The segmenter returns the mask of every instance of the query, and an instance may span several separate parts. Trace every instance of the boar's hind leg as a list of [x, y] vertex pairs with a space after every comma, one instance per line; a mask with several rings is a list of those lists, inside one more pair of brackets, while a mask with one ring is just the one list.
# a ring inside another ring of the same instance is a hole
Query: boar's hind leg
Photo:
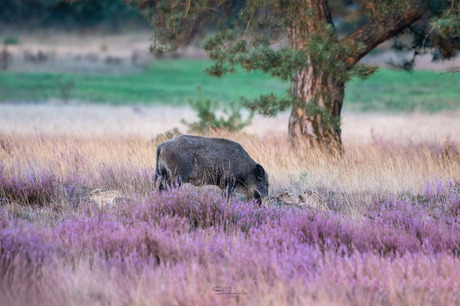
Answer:
[[187, 182], [188, 178], [188, 176], [184, 175], [176, 175], [172, 181], [171, 179], [171, 186], [177, 187], [177, 188], [181, 186], [182, 184]]
[[161, 168], [158, 175], [159, 179], [159, 183], [158, 187], [159, 191], [162, 191], [170, 189], [174, 187], [179, 187], [183, 181], [182, 177], [177, 175], [173, 175], [166, 167], [162, 168]]
[[164, 169], [161, 169], [160, 173], [157, 173], [157, 177], [159, 180], [158, 189], [159, 191], [163, 191], [167, 189], [171, 186], [167, 170], [163, 168]]
[[174, 176], [170, 174], [172, 173], [167, 173], [169, 172], [165, 170], [161, 173], [160, 178], [160, 182], [158, 187], [160, 191], [171, 189], [174, 187], [177, 188], [181, 186], [182, 184], [187, 182], [188, 177], [185, 175], [176, 175]]

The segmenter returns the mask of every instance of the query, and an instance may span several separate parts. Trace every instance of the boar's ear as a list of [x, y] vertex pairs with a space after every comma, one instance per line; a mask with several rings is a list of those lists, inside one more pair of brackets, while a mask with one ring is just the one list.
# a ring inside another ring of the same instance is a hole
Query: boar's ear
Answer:
[[264, 178], [265, 174], [265, 170], [263, 168], [260, 164], [256, 164], [255, 173], [256, 176], [259, 181], [262, 181]]

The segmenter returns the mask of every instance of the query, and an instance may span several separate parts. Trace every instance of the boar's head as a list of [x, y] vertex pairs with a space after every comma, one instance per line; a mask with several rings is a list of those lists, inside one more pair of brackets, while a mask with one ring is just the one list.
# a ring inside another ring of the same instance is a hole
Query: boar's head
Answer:
[[246, 179], [244, 183], [245, 189], [243, 192], [247, 197], [252, 198], [256, 198], [260, 205], [262, 199], [268, 196], [268, 186], [269, 188], [268, 179], [268, 175], [262, 166], [258, 164], [252, 170], [250, 175]]

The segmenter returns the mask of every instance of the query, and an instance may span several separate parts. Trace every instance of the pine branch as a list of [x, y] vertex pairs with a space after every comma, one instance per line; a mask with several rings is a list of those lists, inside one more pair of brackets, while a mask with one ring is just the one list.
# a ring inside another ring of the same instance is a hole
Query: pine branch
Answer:
[[425, 0], [420, 0], [416, 1], [412, 1], [407, 4], [408, 8], [404, 11], [393, 12], [385, 14], [380, 18], [376, 20], [371, 20], [341, 40], [345, 43], [352, 42], [363, 45], [362, 49], [352, 57], [346, 60], [349, 65], [352, 66], [368, 53], [381, 43], [395, 36], [411, 25], [421, 17], [428, 9], [427, 5], [429, 1]]

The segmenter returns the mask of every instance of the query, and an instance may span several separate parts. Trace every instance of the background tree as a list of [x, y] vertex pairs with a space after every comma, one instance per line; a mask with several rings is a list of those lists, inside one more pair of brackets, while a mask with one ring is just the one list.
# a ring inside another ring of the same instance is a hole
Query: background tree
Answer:
[[5, 27], [12, 27], [25, 29], [50, 28], [56, 27], [62, 29], [81, 29], [99, 27], [109, 31], [117, 31], [128, 26], [138, 28], [148, 28], [148, 23], [142, 18], [142, 14], [137, 6], [127, 6], [124, 0], [86, 0], [75, 3], [68, 3], [73, 1], [51, 0], [0, 0], [0, 28]]
[[[235, 71], [235, 66], [240, 65], [247, 70], [259, 70], [290, 82], [290, 88], [285, 97], [277, 97], [273, 94], [262, 96], [253, 101], [246, 101], [246, 105], [262, 114], [273, 115], [290, 107], [289, 136], [293, 145], [341, 147], [340, 115], [344, 98], [345, 83], [354, 76], [365, 78], [377, 69], [359, 64], [359, 60], [381, 43], [405, 33], [413, 38], [409, 41], [395, 43], [393, 47], [403, 50], [412, 50], [415, 55], [429, 52], [433, 54], [433, 59], [448, 59], [454, 56], [460, 45], [460, 1], [452, 0], [445, 1], [411, 0], [406, 1], [390, 0], [335, 1], [319, 0], [256, 0], [238, 1], [216, 0], [162, 0], [129, 0], [143, 8], [155, 28], [154, 50], [161, 52], [172, 50], [188, 41], [203, 29], [213, 26], [213, 34], [205, 40], [204, 46], [214, 63], [206, 72], [219, 77]], [[351, 26], [346, 33], [340, 35], [333, 21], [339, 17], [348, 20]], [[413, 59], [403, 65], [409, 70], [413, 64]]]

